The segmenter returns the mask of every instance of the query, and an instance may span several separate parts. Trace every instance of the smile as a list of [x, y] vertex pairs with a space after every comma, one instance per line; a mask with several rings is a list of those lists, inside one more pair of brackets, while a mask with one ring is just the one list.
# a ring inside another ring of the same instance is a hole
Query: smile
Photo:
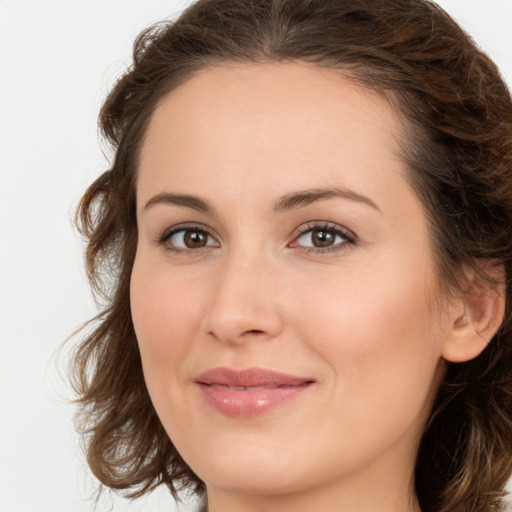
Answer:
[[312, 379], [294, 376], [259, 368], [252, 368], [244, 370], [235, 370], [224, 366], [207, 371], [199, 376], [196, 381], [207, 404], [216, 411], [231, 417], [249, 417], [262, 414], [285, 404], [301, 395], [316, 382]]

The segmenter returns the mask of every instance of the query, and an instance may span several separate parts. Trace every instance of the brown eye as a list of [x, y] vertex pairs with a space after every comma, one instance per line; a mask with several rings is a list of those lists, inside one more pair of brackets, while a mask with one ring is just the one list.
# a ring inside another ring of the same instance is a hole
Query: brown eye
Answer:
[[186, 231], [184, 237], [183, 237], [185, 245], [189, 248], [193, 248], [204, 247], [206, 244], [208, 235], [203, 232], [198, 231], [194, 231], [188, 230], [190, 231]]
[[328, 247], [334, 244], [336, 238], [336, 234], [331, 231], [323, 229], [313, 229], [310, 234], [312, 245], [316, 247]]
[[210, 246], [218, 246], [212, 236], [205, 231], [198, 229], [188, 228], [190, 229], [181, 229], [174, 232], [166, 239], [166, 243], [176, 249], [199, 249]]
[[348, 233], [344, 228], [335, 226], [321, 226], [312, 227], [303, 231], [301, 235], [297, 237], [291, 246], [320, 251], [325, 250], [334, 250], [341, 249], [348, 244], [354, 244], [354, 237]]

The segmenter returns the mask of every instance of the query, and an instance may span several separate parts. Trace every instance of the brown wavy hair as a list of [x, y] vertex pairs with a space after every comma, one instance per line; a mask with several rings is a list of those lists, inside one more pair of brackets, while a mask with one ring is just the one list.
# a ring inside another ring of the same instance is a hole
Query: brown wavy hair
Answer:
[[489, 287], [495, 285], [480, 270], [482, 260], [497, 262], [505, 267], [506, 311], [504, 323], [482, 355], [466, 363], [449, 363], [417, 454], [415, 487], [423, 512], [502, 511], [504, 488], [512, 468], [512, 334], [510, 329], [512, 258], [512, 104], [510, 94], [494, 63], [478, 49], [469, 36], [437, 5], [427, 0], [198, 0], [176, 20], [160, 23], [144, 31], [135, 42], [132, 66], [116, 84], [100, 112], [100, 128], [115, 152], [112, 167], [89, 186], [78, 207], [76, 223], [88, 242], [86, 254], [87, 272], [94, 292], [103, 305], [101, 313], [85, 328], [72, 360], [73, 383], [78, 394], [77, 426], [85, 437], [89, 467], [105, 486], [136, 498], [163, 484], [175, 495], [181, 486], [203, 494], [204, 485], [179, 455], [157, 417], [146, 388], [129, 306], [129, 283], [136, 247], [135, 187], [139, 152], [150, 117], [161, 98], [202, 68], [230, 62], [244, 63], [302, 61], [336, 70], [387, 97], [402, 118], [407, 135], [401, 143], [411, 182], [421, 199], [428, 217], [439, 282], [456, 287], [463, 268], [473, 268]]

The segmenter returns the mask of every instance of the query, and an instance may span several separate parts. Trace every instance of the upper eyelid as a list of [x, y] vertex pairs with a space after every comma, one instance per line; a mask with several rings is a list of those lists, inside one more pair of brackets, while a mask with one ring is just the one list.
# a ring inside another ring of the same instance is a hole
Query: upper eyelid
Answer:
[[343, 226], [333, 222], [329, 221], [310, 221], [310, 222], [303, 224], [296, 229], [297, 233], [297, 236], [303, 235], [309, 231], [316, 229], [327, 229], [337, 231], [345, 236], [351, 240], [355, 241], [357, 238], [356, 234], [351, 230]]
[[201, 231], [214, 240], [215, 244], [213, 248], [216, 248], [220, 246], [219, 240], [212, 234], [210, 229], [201, 224], [195, 223], [187, 223], [187, 222], [172, 226], [164, 230], [161, 234], [157, 235], [153, 242], [156, 246], [164, 248], [167, 252], [184, 255], [200, 255], [202, 252], [213, 249], [211, 244], [195, 248], [190, 248], [180, 247], [170, 243], [171, 238], [176, 234], [182, 231]]
[[[290, 242], [287, 243], [287, 247], [309, 253], [320, 254], [327, 254], [331, 253], [336, 254], [355, 246], [358, 242], [357, 236], [350, 230], [339, 224], [327, 221], [313, 221], [302, 225], [297, 228], [298, 233], [293, 238]], [[336, 232], [337, 236], [341, 236], [345, 241], [336, 243], [334, 245], [322, 247], [306, 246], [298, 245], [298, 240], [309, 232], [322, 229], [329, 230]]]
[[[286, 244], [287, 246], [309, 231], [316, 229], [327, 229], [339, 232], [343, 236], [353, 243], [357, 240], [357, 236], [349, 229], [341, 225], [331, 221], [313, 220], [300, 225], [292, 233], [289, 240]], [[156, 239], [156, 243], [160, 244], [165, 242], [173, 235], [181, 231], [194, 230], [202, 231], [216, 240], [219, 244], [223, 241], [214, 229], [201, 223], [193, 222], [183, 222], [165, 229]]]
[[203, 231], [217, 240], [219, 240], [219, 237], [214, 230], [200, 223], [189, 222], [185, 222], [170, 227], [164, 230], [159, 237], [157, 238], [161, 240], [166, 239], [178, 232], [183, 231], [192, 230]]

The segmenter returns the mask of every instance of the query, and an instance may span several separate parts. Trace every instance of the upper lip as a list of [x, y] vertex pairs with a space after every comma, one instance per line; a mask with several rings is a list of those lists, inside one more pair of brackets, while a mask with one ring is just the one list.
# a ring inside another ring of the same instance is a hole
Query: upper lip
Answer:
[[232, 387], [258, 387], [273, 388], [291, 386], [295, 386], [313, 383], [314, 379], [291, 375], [267, 369], [259, 368], [236, 369], [227, 367], [217, 367], [200, 374], [196, 379], [197, 383], [205, 385], [216, 385]]

